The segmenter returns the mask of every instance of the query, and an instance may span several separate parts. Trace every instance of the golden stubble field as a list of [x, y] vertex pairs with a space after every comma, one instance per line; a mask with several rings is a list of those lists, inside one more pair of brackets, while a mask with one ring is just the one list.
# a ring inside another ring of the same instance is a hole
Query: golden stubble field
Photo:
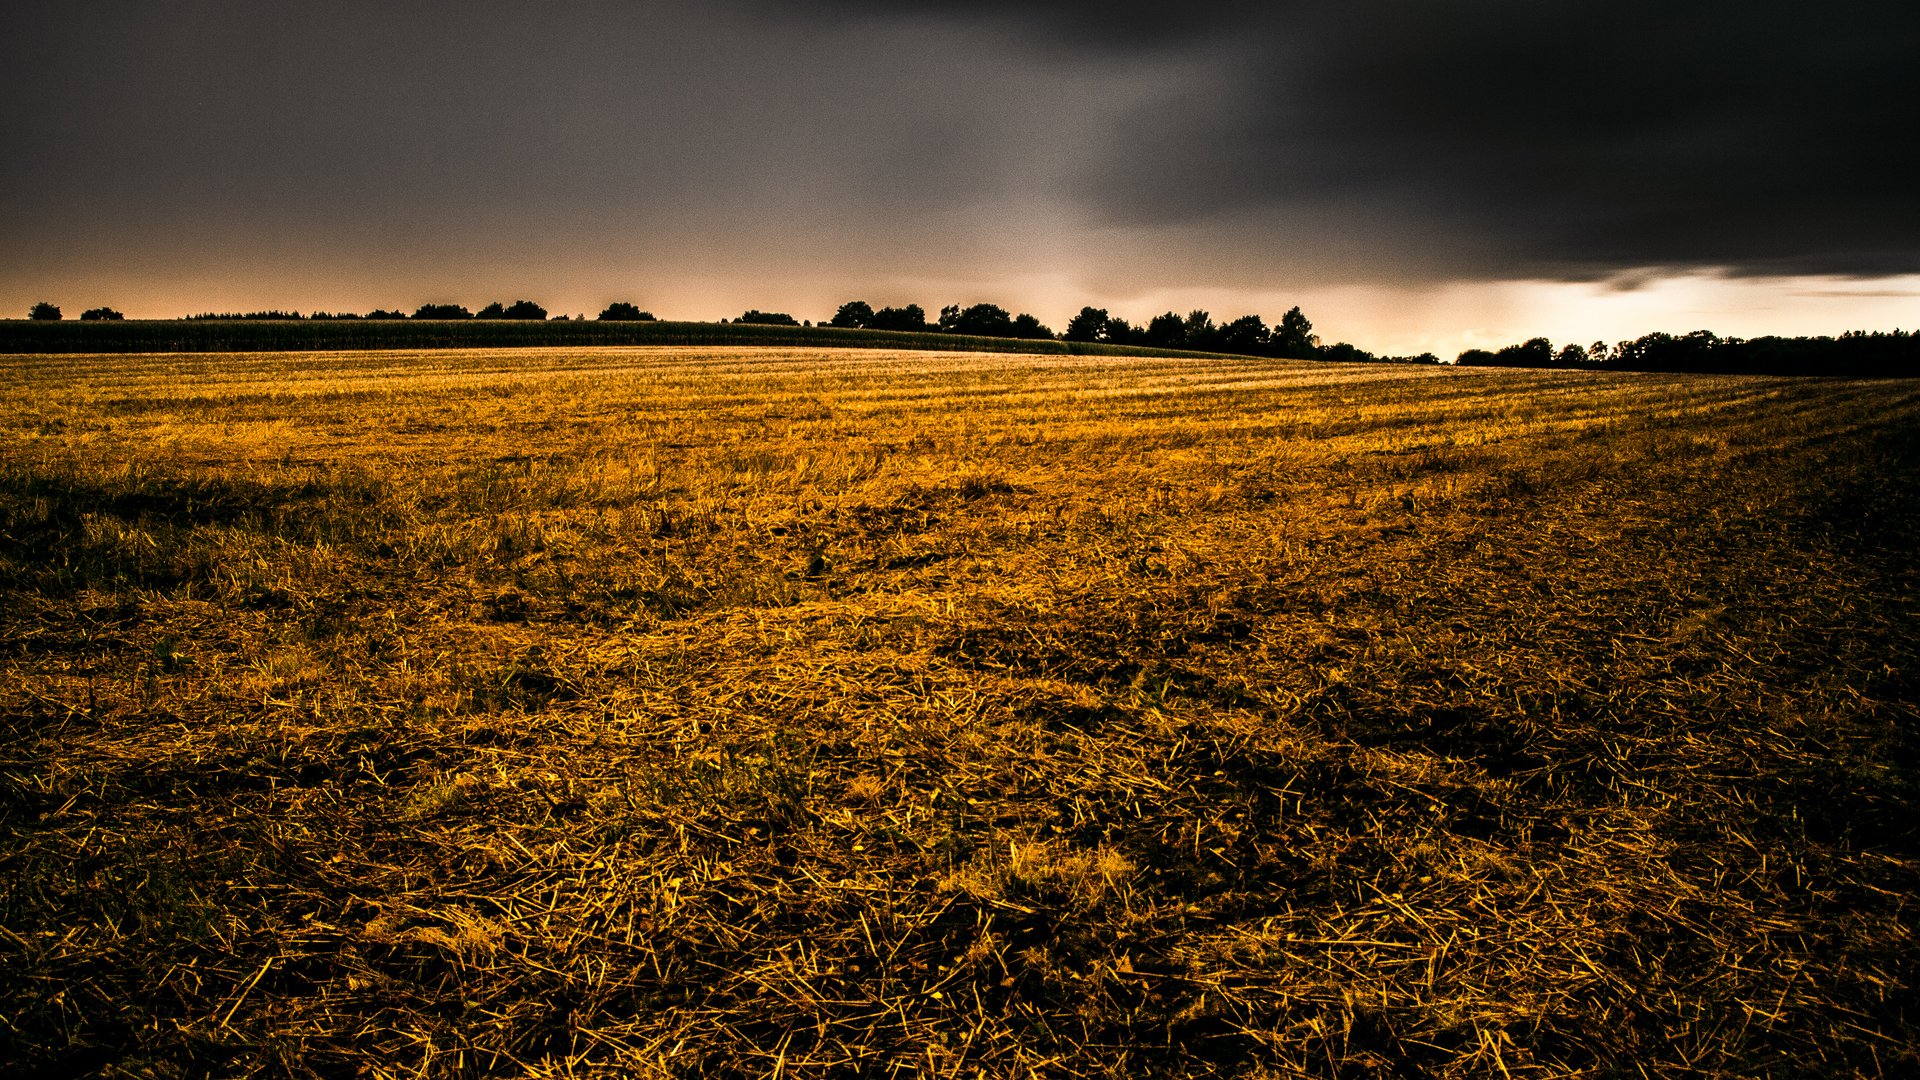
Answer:
[[1910, 383], [1431, 369], [1280, 362], [730, 349], [0, 357], [0, 1063], [49, 1075], [475, 1076], [490, 1075], [1368, 1076], [1903, 1075], [1917, 1068], [1916, 535], [1920, 521], [1920, 386]]

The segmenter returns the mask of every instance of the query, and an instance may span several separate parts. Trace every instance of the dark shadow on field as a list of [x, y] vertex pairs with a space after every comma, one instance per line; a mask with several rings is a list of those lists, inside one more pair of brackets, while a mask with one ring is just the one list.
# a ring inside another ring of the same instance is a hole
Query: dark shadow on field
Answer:
[[202, 475], [145, 475], [134, 471], [115, 481], [20, 472], [16, 469], [0, 469], [0, 498], [46, 504], [39, 516], [49, 525], [73, 527], [86, 515], [108, 515], [127, 522], [154, 521], [180, 526], [217, 525], [254, 528], [294, 520], [291, 511], [327, 504], [372, 502], [378, 488], [369, 482], [350, 487], [335, 480], [279, 484]]
[[379, 486], [372, 478], [343, 475], [288, 484], [206, 476], [147, 475], [134, 470], [118, 478], [89, 478], [0, 468], [0, 557], [36, 573], [36, 589], [48, 594], [97, 584], [130, 583], [159, 587], [204, 578], [214, 569], [181, 545], [122, 543], [103, 535], [113, 527], [160, 532], [179, 532], [208, 527], [227, 528], [297, 542], [357, 535], [369, 527], [354, 517], [379, 501]]
[[1920, 569], [1920, 561], [1915, 561], [1916, 544], [1920, 544], [1920, 432], [1897, 427], [1875, 431], [1863, 442], [1849, 448], [1853, 467], [1831, 482], [1812, 487], [1806, 524], [1831, 538], [1834, 543], [1852, 556], [1882, 565], [1890, 572], [1910, 576]]
[[1920, 432], [1902, 425], [1883, 425], [1849, 441], [1843, 452], [1849, 466], [1826, 482], [1805, 485], [1805, 512], [1799, 524], [1810, 540], [1837, 553], [1850, 569], [1858, 596], [1891, 598], [1885, 609], [1849, 608], [1834, 617], [1846, 620], [1845, 637], [1803, 634], [1799, 642], [1815, 663], [1842, 650], [1849, 663], [1869, 667], [1849, 681], [1866, 696], [1849, 729], [1817, 733], [1809, 740], [1808, 753], [1759, 778], [1756, 787], [1789, 838], [1907, 857], [1920, 853], [1920, 661], [1911, 629], [1920, 623]]

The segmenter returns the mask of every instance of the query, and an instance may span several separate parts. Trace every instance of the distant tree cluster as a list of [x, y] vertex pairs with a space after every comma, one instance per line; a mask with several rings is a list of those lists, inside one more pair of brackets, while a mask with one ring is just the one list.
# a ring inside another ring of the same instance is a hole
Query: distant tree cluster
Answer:
[[825, 325], [856, 329], [875, 329], [1111, 344], [1283, 358], [1439, 363], [1431, 353], [1413, 357], [1378, 357], [1345, 343], [1323, 347], [1310, 322], [1298, 306], [1288, 310], [1272, 328], [1259, 315], [1248, 315], [1217, 325], [1208, 311], [1196, 310], [1183, 316], [1171, 310], [1138, 326], [1101, 308], [1083, 307], [1058, 335], [1029, 314], [1012, 315], [994, 304], [943, 307], [937, 320], [929, 324], [919, 305], [875, 310], [867, 301], [845, 302]]
[[1148, 346], [1162, 348], [1303, 359], [1316, 357], [1320, 344], [1310, 322], [1297, 305], [1284, 314], [1277, 325], [1269, 327], [1261, 316], [1251, 314], [1217, 325], [1208, 311], [1195, 309], [1184, 316], [1170, 310], [1137, 326], [1100, 308], [1084, 307], [1068, 324], [1064, 340]]
[[937, 332], [961, 335], [1007, 338], [1030, 340], [1053, 339], [1055, 334], [1030, 314], [1013, 315], [1003, 308], [989, 303], [980, 303], [963, 308], [958, 305], [944, 306], [933, 329]]
[[530, 300], [517, 300], [510, 305], [504, 305], [497, 301], [490, 303], [473, 316], [477, 319], [530, 320], [545, 320], [549, 314], [544, 307]]
[[763, 325], [786, 326], [798, 327], [802, 323], [793, 316], [785, 313], [765, 312], [750, 309], [733, 321], [740, 323]]
[[851, 301], [841, 306], [827, 325], [844, 328], [943, 333], [962, 335], [1037, 340], [1056, 339], [1056, 334], [1028, 312], [1016, 315], [997, 305], [981, 303], [965, 307], [951, 305], [943, 307], [937, 320], [930, 323], [923, 308], [916, 304], [874, 310], [866, 301]]
[[[49, 302], [42, 301], [33, 305], [29, 311], [28, 318], [35, 321], [57, 321], [63, 319], [63, 313], [60, 307]], [[123, 313], [109, 307], [102, 306], [84, 310], [80, 316], [81, 321], [102, 321], [123, 320]]]
[[1496, 350], [1470, 349], [1458, 355], [1459, 365], [1599, 370], [1862, 376], [1920, 376], [1920, 334], [1897, 329], [1890, 332], [1853, 331], [1837, 337], [1798, 337], [1724, 338], [1704, 329], [1677, 336], [1659, 331], [1610, 346], [1600, 340], [1586, 346], [1569, 344], [1557, 350], [1542, 336]]
[[[341, 321], [403, 319], [407, 317], [403, 312], [377, 309], [364, 315], [358, 313], [317, 311], [305, 315], [298, 310], [284, 311], [276, 309], [241, 313], [202, 313], [186, 316], [191, 321], [271, 320], [276, 321]], [[119, 318], [118, 313], [102, 317]]]
[[1324, 345], [1300, 307], [1294, 305], [1270, 328], [1259, 314], [1245, 315], [1218, 325], [1206, 310], [1194, 310], [1183, 316], [1173, 310], [1154, 317], [1138, 328], [1097, 308], [1084, 308], [1069, 326], [1066, 340], [1093, 340], [1174, 349], [1289, 359], [1424, 364], [1438, 364], [1440, 359], [1429, 352], [1413, 356], [1379, 356], [1344, 341]]
[[[348, 320], [462, 320], [466, 319], [543, 320], [549, 317], [547, 309], [532, 300], [518, 300], [509, 305], [493, 301], [476, 313], [459, 304], [429, 303], [420, 305], [410, 316], [400, 309], [375, 309], [366, 313], [315, 311], [308, 315], [298, 311], [267, 310], [241, 313], [203, 313], [186, 316], [193, 321], [227, 320], [343, 321]], [[615, 303], [600, 318], [648, 321], [655, 317], [629, 304]], [[119, 313], [103, 308], [85, 313], [82, 318], [120, 318]]]
[[909, 304], [902, 307], [887, 307], [876, 310], [864, 301], [852, 301], [841, 306], [828, 324], [833, 327], [911, 332], [926, 332], [933, 329], [927, 321], [925, 311], [918, 304]]
[[[287, 310], [274, 309], [245, 312], [204, 312], [184, 316], [191, 321], [262, 320], [291, 321], [404, 320], [408, 318], [426, 320], [500, 319], [509, 320], [543, 320], [549, 317], [547, 309], [532, 300], [518, 300], [510, 304], [495, 301], [476, 313], [459, 304], [441, 303], [423, 303], [410, 315], [402, 309], [375, 309], [366, 313]], [[653, 314], [625, 301], [610, 304], [598, 317], [606, 321], [657, 321]], [[54, 304], [41, 301], [29, 310], [29, 319], [50, 321], [62, 319], [62, 310]], [[105, 306], [87, 309], [79, 318], [86, 321], [119, 320], [125, 318], [119, 311]]]
[[[841, 305], [828, 323], [831, 327], [854, 329], [864, 329], [871, 328], [875, 312], [871, 305], [865, 301], [855, 300]], [[921, 320], [924, 322], [924, 312]]]

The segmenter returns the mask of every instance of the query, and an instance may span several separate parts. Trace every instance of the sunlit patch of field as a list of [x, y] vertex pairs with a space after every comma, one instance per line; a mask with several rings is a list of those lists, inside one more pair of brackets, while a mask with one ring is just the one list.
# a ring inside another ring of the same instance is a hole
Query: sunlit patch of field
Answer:
[[1274, 362], [709, 348], [0, 358], [0, 1062], [53, 1073], [872, 1075], [1899, 1075], [1916, 1067], [1916, 525], [1920, 387], [1912, 383], [1609, 375]]

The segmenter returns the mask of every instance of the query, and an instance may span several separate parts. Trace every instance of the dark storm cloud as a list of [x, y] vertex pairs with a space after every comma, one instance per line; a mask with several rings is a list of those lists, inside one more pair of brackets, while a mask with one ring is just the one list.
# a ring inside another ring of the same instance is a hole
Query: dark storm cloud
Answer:
[[454, 280], [538, 263], [585, 278], [621, 266], [632, 279], [698, 273], [750, 282], [828, 264], [949, 275], [963, 257], [976, 278], [1041, 189], [1052, 187], [1071, 140], [1054, 136], [1067, 118], [1103, 112], [1096, 86], [970, 40], [928, 40], [901, 24], [843, 36], [807, 22], [774, 20], [741, 4], [605, 0], [533, 8], [509, 2], [271, 5], [235, 0], [82, 6], [45, 1], [15, 5], [0, 41], [0, 120], [10, 139], [0, 163], [0, 240], [20, 288], [58, 275], [80, 282], [140, 265], [285, 278], [290, 262], [343, 279], [416, 281], [440, 266]]
[[1091, 0], [1039, 3], [1005, 0], [959, 3], [942, 0], [827, 0], [823, 3], [796, 4], [775, 0], [761, 0], [756, 6], [770, 14], [808, 22], [822, 17], [858, 20], [880, 17], [974, 23], [998, 23], [1021, 31], [1034, 43], [1072, 48], [1122, 51], [1165, 47], [1194, 39], [1228, 35], [1248, 20], [1265, 18], [1289, 6], [1284, 3], [1249, 3], [1242, 0], [1193, 0], [1178, 5], [1107, 3]]
[[1178, 91], [1141, 107], [1114, 130], [1078, 190], [1107, 217], [1163, 228], [1229, 219], [1322, 243], [1346, 229], [1446, 275], [1589, 277], [1640, 267], [1723, 267], [1737, 273], [1890, 273], [1920, 270], [1920, 157], [1914, 132], [1920, 127], [1920, 7], [1879, 2], [1542, 3], [1537, 0], [1363, 0], [1357, 3], [988, 4], [849, 0], [823, 6], [834, 11], [995, 27], [1046, 55], [1175, 56], [1190, 77]]
[[787, 281], [852, 288], [969, 290], [1015, 279], [1116, 298], [1164, 289], [1267, 289], [1302, 280], [1382, 283], [1551, 277], [1632, 280], [1694, 266], [1752, 274], [1920, 272], [1920, 206], [1914, 194], [1919, 13], [1903, 4], [1424, 2], [947, 3], [936, 0], [594, 0], [535, 6], [500, 1], [265, 5], [246, 0], [87, 4], [19, 0], [1, 33], [0, 291], [183, 280], [357, 282], [383, 304], [445, 279], [460, 288], [614, 288], [599, 281], [709, 280], [757, 302]]

